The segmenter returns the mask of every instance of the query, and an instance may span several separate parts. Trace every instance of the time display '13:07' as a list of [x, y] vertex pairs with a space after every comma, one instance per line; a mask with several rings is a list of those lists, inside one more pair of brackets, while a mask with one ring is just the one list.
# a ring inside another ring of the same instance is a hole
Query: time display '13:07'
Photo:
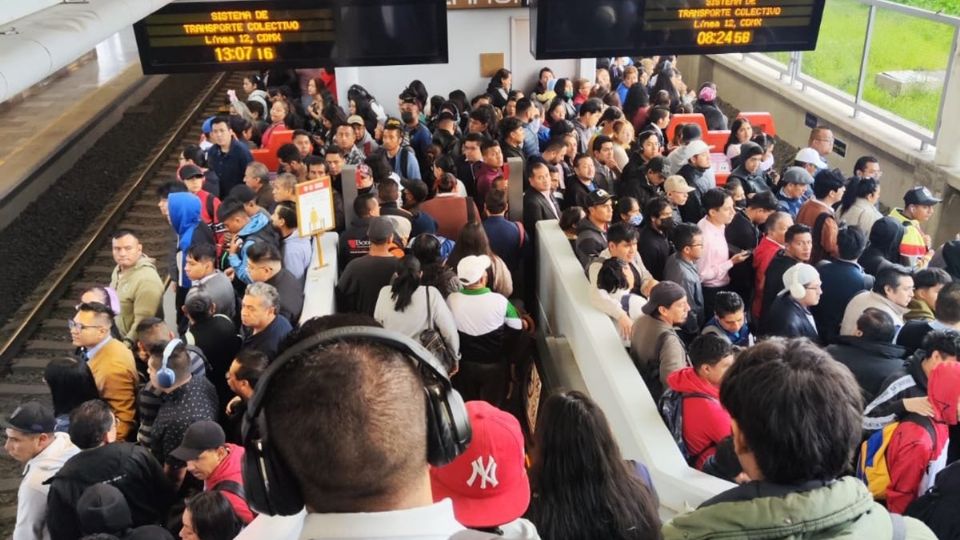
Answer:
[[[231, 64], [230, 69], [264, 68], [267, 64], [288, 67], [313, 67], [343, 65], [382, 65], [441, 62], [447, 58], [445, 5], [434, 0], [231, 0], [222, 2], [173, 2], [134, 25], [144, 73], [168, 73], [198, 71], [223, 71], [223, 64]], [[412, 36], [399, 30], [415, 26], [424, 30]]]

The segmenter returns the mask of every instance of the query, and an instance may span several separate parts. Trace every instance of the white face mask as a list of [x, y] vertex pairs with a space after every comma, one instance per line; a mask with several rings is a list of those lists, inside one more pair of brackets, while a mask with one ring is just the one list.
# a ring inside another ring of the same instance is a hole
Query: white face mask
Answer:
[[765, 172], [769, 171], [773, 167], [774, 163], [774, 159], [772, 155], [770, 157], [765, 159], [761, 162], [760, 167], [760, 171]]

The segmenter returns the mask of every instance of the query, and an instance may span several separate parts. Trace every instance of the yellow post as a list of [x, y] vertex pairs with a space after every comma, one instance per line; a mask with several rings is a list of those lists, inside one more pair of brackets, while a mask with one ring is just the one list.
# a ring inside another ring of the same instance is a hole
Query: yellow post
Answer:
[[318, 233], [314, 235], [316, 249], [318, 257], [318, 268], [322, 268], [326, 266], [324, 262], [322, 250], [322, 245], [321, 241], [322, 233]]

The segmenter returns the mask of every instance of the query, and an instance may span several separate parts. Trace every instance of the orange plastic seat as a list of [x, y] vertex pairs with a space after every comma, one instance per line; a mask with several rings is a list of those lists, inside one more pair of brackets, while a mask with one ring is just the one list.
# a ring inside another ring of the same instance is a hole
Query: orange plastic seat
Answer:
[[674, 139], [675, 132], [678, 125], [688, 124], [693, 123], [698, 125], [701, 129], [701, 133], [706, 134], [708, 131], [706, 121], [704, 115], [699, 113], [695, 113], [693, 114], [677, 114], [672, 116], [670, 123], [666, 129], [665, 134], [668, 142], [672, 142]]
[[738, 116], [738, 118], [746, 118], [755, 129], [755, 134], [757, 129], [768, 135], [772, 136], [776, 136], [776, 129], [773, 117], [769, 112], [741, 112]]

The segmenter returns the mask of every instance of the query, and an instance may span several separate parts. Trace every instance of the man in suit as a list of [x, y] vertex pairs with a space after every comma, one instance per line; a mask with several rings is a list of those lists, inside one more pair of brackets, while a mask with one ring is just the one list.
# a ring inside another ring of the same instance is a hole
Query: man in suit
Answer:
[[548, 219], [559, 219], [560, 211], [551, 193], [550, 166], [543, 162], [536, 162], [531, 165], [529, 173], [529, 187], [524, 194], [523, 201], [523, 221], [526, 231], [532, 238], [536, 238], [536, 222]]
[[135, 433], [134, 424], [136, 408], [135, 399], [138, 377], [134, 360], [131, 350], [110, 335], [112, 313], [109, 307], [99, 303], [81, 303], [74, 317], [68, 321], [72, 341], [74, 345], [82, 348], [82, 357], [92, 372], [100, 397], [109, 404], [117, 420], [117, 440], [128, 440]]
[[[531, 163], [528, 180], [529, 188], [525, 191], [523, 199], [523, 221], [524, 227], [531, 240], [531, 245], [535, 254], [537, 249], [537, 237], [536, 222], [543, 220], [559, 220], [561, 211], [555, 199], [551, 193], [551, 179], [550, 175], [551, 167], [541, 160]], [[524, 272], [524, 300], [526, 305], [533, 306], [535, 299], [537, 268], [537, 256], [529, 257], [523, 262]]]

